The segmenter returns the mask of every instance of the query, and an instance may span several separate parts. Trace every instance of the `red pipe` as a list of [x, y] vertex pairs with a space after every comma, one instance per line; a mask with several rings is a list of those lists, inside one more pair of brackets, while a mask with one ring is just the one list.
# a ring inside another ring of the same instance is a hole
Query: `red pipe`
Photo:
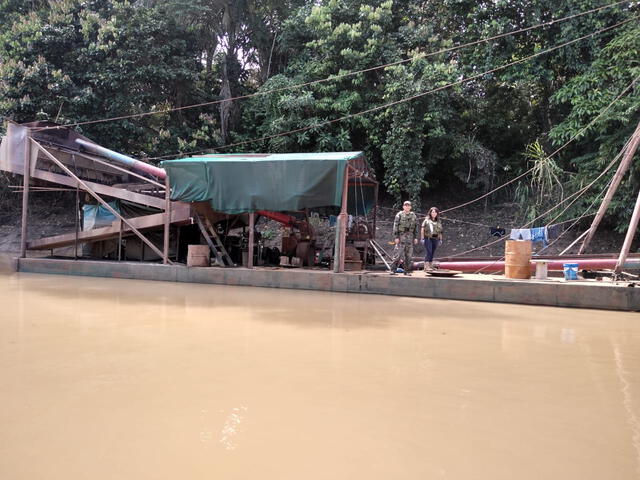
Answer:
[[[562, 271], [564, 263], [578, 263], [578, 270], [590, 270], [613, 269], [618, 259], [588, 258], [579, 257], [581, 258], [569, 258], [557, 260], [548, 260], [548, 270]], [[456, 270], [464, 272], [475, 272], [480, 270], [484, 273], [497, 272], [504, 271], [505, 265], [505, 261], [461, 261], [436, 262], [441, 269], [445, 269]], [[627, 268], [636, 269], [640, 269], [640, 260], [636, 259], [630, 259], [623, 265]], [[535, 272], [535, 262], [530, 264], [532, 273]], [[421, 261], [417, 266], [421, 266]]]
[[265, 217], [276, 221], [282, 224], [289, 226], [294, 225], [296, 221], [295, 217], [282, 213], [278, 212], [260, 211], [257, 211], [256, 214], [260, 215]]

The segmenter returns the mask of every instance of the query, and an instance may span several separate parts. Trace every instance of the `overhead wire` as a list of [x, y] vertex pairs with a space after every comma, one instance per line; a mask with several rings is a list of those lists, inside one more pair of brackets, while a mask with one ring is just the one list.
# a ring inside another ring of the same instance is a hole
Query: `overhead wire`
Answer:
[[[623, 96], [640, 80], [640, 75], [639, 75], [624, 89], [593, 119], [584, 127], [575, 134], [564, 144], [558, 148], [547, 157], [552, 158], [585, 132], [594, 124]], [[440, 213], [445, 213], [467, 206], [485, 198], [508, 185], [517, 181], [524, 177], [533, 171], [534, 166], [518, 176], [506, 182], [486, 193], [474, 199], [444, 210]]]
[[[583, 214], [580, 216], [560, 223], [574, 222], [559, 235], [557, 239], [547, 245], [537, 252], [538, 254], [546, 249], [550, 246], [555, 243], [571, 229], [575, 225], [584, 218], [595, 215], [595, 212], [590, 214]], [[479, 273], [489, 267], [500, 261], [504, 260], [506, 256], [502, 256], [496, 261], [480, 269], [473, 273]], [[575, 200], [570, 204], [559, 214], [554, 218], [556, 219], [560, 217], [582, 194], [586, 192], [586, 189], [581, 192]], [[598, 197], [606, 190], [606, 185], [599, 195], [585, 211], [585, 212], [591, 209]], [[520, 228], [524, 228], [531, 225], [537, 220], [535, 219], [528, 224]], [[505, 236], [497, 241], [506, 240], [509, 238]], [[612, 179], [610, 179], [609, 184], [611, 183]], [[537, 217], [538, 220], [541, 217]], [[548, 213], [549, 211], [545, 212]]]
[[607, 171], [611, 169], [616, 162], [624, 155], [624, 153], [631, 141], [630, 137], [625, 143], [618, 153], [610, 163], [596, 179], [586, 186], [579, 190], [580, 194], [571, 202], [558, 214], [548, 223], [552, 224], [566, 212], [580, 197], [585, 192], [593, 186]]
[[[557, 208], [558, 208], [569, 200], [574, 199], [562, 212], [547, 224], [552, 224], [556, 220], [581, 196], [615, 165], [616, 162], [620, 159], [630, 140], [630, 138], [620, 151], [607, 166], [593, 181], [562, 200], [557, 204], [520, 227], [522, 229], [529, 227], [535, 222], [544, 217]], [[506, 235], [496, 240], [474, 248], [449, 256], [449, 258], [455, 258], [493, 245], [508, 239]]]
[[[604, 109], [599, 112], [599, 114], [577, 133], [573, 136], [564, 144], [553, 152], [549, 157], [550, 158], [566, 147], [589, 128], [627, 92], [640, 78], [640, 74], [619, 94]], [[482, 249], [500, 242], [501, 241], [507, 239], [504, 237], [488, 243], [457, 254], [452, 255], [449, 257], [456, 257]], [[445, 219], [452, 221], [472, 224], [479, 226], [490, 228], [490, 226], [472, 222], [468, 222], [442, 217]], [[623, 147], [613, 160], [612, 164], [620, 157], [626, 148], [630, 141], [628, 138]], [[502, 185], [502, 187], [522, 177], [524, 174]], [[441, 213], [459, 208], [458, 207], [442, 210]], [[464, 206], [484, 197], [479, 197], [479, 198], [470, 202], [467, 202], [461, 206]], [[575, 195], [575, 193], [565, 199], [563, 202]], [[535, 221], [542, 217], [538, 217], [531, 222]], [[610, 167], [611, 165], [605, 169], [605, 173]], [[567, 223], [569, 221], [559, 223]], [[557, 215], [556, 219], [560, 217]], [[566, 209], [562, 212], [563, 214]], [[550, 224], [554, 222], [549, 222]], [[525, 228], [526, 226], [520, 228]]]
[[[455, 223], [459, 223], [477, 226], [487, 228], [487, 229], [500, 227], [502, 225], [489, 225], [476, 222], [473, 222], [465, 220], [455, 219], [450, 217], [442, 216], [441, 219]], [[552, 225], [559, 225], [573, 221], [571, 220], [566, 220], [564, 221], [555, 223]]]
[[[585, 187], [579, 190], [565, 199], [557, 205], [527, 223], [521, 228], [525, 228], [546, 215], [574, 196], [577, 197], [559, 213], [550, 223], [557, 219], [572, 205], [596, 182], [610, 169], [621, 156], [629, 141], [628, 140], [621, 151], [595, 180]], [[614, 104], [640, 79], [640, 74], [611, 102], [588, 124], [573, 136], [563, 145], [550, 154], [549, 159], [565, 148], [574, 140], [585, 132], [589, 128]], [[455, 207], [441, 211], [441, 213], [457, 209], [475, 202], [487, 196], [501, 188], [525, 176], [533, 170], [533, 168], [526, 172], [478, 198]], [[451, 257], [456, 257], [490, 246], [506, 239], [506, 236], [484, 245], [450, 256]], [[560, 46], [551, 48], [544, 52], [538, 53], [545, 53], [565, 45]], [[571, 227], [586, 215], [577, 218]], [[581, 38], [567, 43], [567, 44], [584, 39], [584, 37]], [[526, 58], [512, 63], [519, 63], [529, 58]], [[626, 23], [638, 17], [633, 18], [619, 24]], [[613, 26], [603, 30], [614, 28], [619, 25], [617, 24]], [[483, 266], [477, 273], [487, 268]], [[510, 66], [508, 63], [506, 66]], [[598, 32], [593, 32], [597, 34]]]
[[445, 220], [450, 221], [456, 223], [461, 223], [466, 224], [483, 227], [487, 228], [487, 229], [495, 227], [495, 225], [493, 226], [488, 225], [464, 220], [449, 218], [451, 217], [441, 216], [442, 220]]
[[[558, 237], [535, 253], [538, 255], [549, 247], [554, 244], [558, 241], [569, 231], [582, 219], [590, 216], [594, 216], [596, 212], [594, 212], [589, 214], [585, 213], [590, 210], [594, 205], [596, 201], [600, 198], [607, 188], [611, 183], [613, 179], [613, 176], [602, 190], [583, 214], [578, 217], [560, 223], [560, 224], [564, 223], [573, 222], [570, 226], [565, 229]], [[479, 273], [488, 268], [496, 263], [505, 259], [507, 257], [503, 256], [497, 260], [485, 266], [474, 272], [475, 274]], [[566, 209], [562, 212], [555, 218], [558, 218]], [[507, 237], [503, 238], [506, 240]]]
[[[304, 131], [345, 120], [351, 118], [394, 106], [403, 103], [458, 85], [464, 84], [481, 77], [523, 62], [583, 40], [618, 27], [640, 17], [640, 16], [635, 16], [628, 19], [596, 31], [578, 38], [530, 55], [523, 58], [489, 70], [421, 93], [366, 110], [341, 117], [285, 132], [221, 146], [214, 148], [217, 150], [270, 139]], [[572, 141], [584, 132], [588, 128], [640, 78], [638, 77], [622, 92], [589, 124], [576, 134], [566, 143], [555, 151], [550, 156], [554, 155], [564, 148]], [[504, 184], [476, 199], [461, 205], [454, 207], [442, 211], [442, 213], [466, 206], [487, 196], [528, 174], [532, 169]], [[572, 18], [623, 3], [627, 3], [626, 1], [622, 1], [565, 18]], [[122, 119], [122, 117], [114, 117], [109, 119], [65, 125], [65, 128], [82, 124], [94, 123], [110, 121]], [[481, 40], [465, 45], [449, 49], [450, 50], [488, 41], [508, 35], [509, 34], [503, 34], [489, 38]], [[529, 27], [520, 31], [530, 30], [547, 24], [556, 23], [563, 19], [550, 22], [546, 22], [535, 27]], [[148, 160], [165, 158], [176, 155], [166, 155], [158, 157], [152, 157]], [[391, 65], [383, 65], [385, 66], [374, 67], [365, 70], [367, 71], [379, 68], [385, 68]], [[162, 112], [158, 111], [154, 112], [147, 112], [147, 114], [167, 113], [169, 110]], [[485, 247], [483, 246], [456, 255], [456, 256]], [[340, 76], [323, 79], [322, 81], [334, 80]], [[142, 116], [144, 114], [136, 114], [126, 118], [132, 118]], [[211, 149], [206, 149], [187, 153], [200, 153]], [[362, 72], [350, 72], [341, 76], [346, 76]], [[226, 99], [216, 102], [230, 101], [233, 99]], [[42, 129], [55, 128], [59, 127], [45, 127]], [[308, 82], [306, 83], [319, 83], [320, 81]], [[519, 31], [508, 33], [510, 34], [519, 33]], [[202, 104], [191, 106], [191, 107], [202, 106]], [[433, 55], [440, 53], [445, 52], [434, 52]], [[275, 92], [260, 92], [262, 94]], [[179, 110], [188, 106], [176, 108]], [[405, 61], [414, 60], [412, 58]]]
[[222, 99], [188, 105], [138, 113], [72, 123], [61, 126], [40, 127], [35, 130], [43, 130], [72, 127], [130, 119], [162, 114], [214, 105], [266, 95], [338, 80], [368, 72], [386, 68], [414, 61], [418, 59], [425, 58], [450, 52], [488, 42], [509, 36], [518, 34], [563, 22], [630, 2], [633, 0], [621, 0], [616, 2], [557, 19], [522, 28], [455, 46], [427, 53], [420, 53], [409, 58], [349, 72], [335, 74], [324, 78], [283, 87]]
[[[575, 196], [577, 197], [569, 206], [572, 204], [593, 185], [596, 181], [600, 179], [602, 175], [611, 168], [620, 157], [620, 154], [619, 154], [599, 176], [590, 184], [575, 192], [556, 205], [530, 221], [523, 225], [520, 229], [523, 229], [531, 226], [535, 222], [563, 204]], [[453, 257], [460, 256], [495, 244], [507, 239], [506, 236], [497, 240], [475, 248], [451, 256]], [[553, 219], [555, 220], [568, 209], [565, 208], [560, 214]], [[549, 222], [553, 224], [553, 221]]]
[[[344, 73], [322, 79], [286, 87], [210, 102], [156, 111], [84, 122], [80, 122], [64, 125], [65, 128], [96, 123], [101, 123], [125, 119], [165, 113], [210, 105], [288, 90], [334, 80], [415, 60], [460, 49], [545, 26], [564, 21], [625, 3], [629, 3], [629, 0], [625, 0], [596, 8], [560, 19], [542, 23], [538, 25], [502, 34], [461, 45], [426, 54], [417, 55], [411, 58], [361, 70]], [[607, 31], [639, 18], [636, 16], [608, 27], [601, 29], [579, 38], [531, 55], [459, 81], [380, 106], [302, 128], [241, 142], [226, 145], [214, 148], [220, 149], [247, 144], [296, 133], [334, 123], [376, 111], [410, 101], [423, 96], [474, 80], [478, 78], [526, 61], [539, 56]], [[622, 92], [589, 124], [548, 157], [552, 157], [585, 131], [629, 89], [635, 84], [639, 76]], [[530, 173], [531, 169], [526, 172], [495, 189], [474, 200], [442, 211], [442, 213], [461, 208], [482, 199], [507, 185], [516, 181]], [[559, 218], [580, 196], [612, 166], [613, 162], [590, 185], [579, 191], [580, 195], [559, 214], [554, 218]], [[37, 130], [42, 130], [59, 127], [45, 127]], [[151, 159], [161, 159], [169, 156], [148, 158]], [[535, 219], [537, 219], [549, 212], [551, 209]], [[361, 191], [363, 199], [364, 204], [364, 195]]]
[[205, 149], [153, 157], [148, 157], [147, 160], [154, 160], [165, 159], [206, 152], [211, 152], [211, 150], [219, 150], [259, 142], [314, 129], [378, 111], [417, 99], [452, 87], [470, 82], [484, 76], [527, 61], [532, 59], [613, 29], [630, 22], [639, 19], [640, 15], [638, 15], [615, 24], [595, 31], [591, 33], [561, 44], [535, 53], [518, 60], [516, 60], [472, 76], [453, 82], [398, 100], [333, 119], [279, 133]]
[[[594, 199], [581, 216], [577, 217], [569, 227], [568, 227], [556, 238], [541, 249], [537, 252], [538, 254], [556, 243], [568, 232], [582, 219], [597, 214], [594, 212], [589, 214], [585, 213], [593, 208], [596, 202], [600, 199], [611, 184], [613, 180], [613, 176], [597, 196]], [[570, 222], [568, 221], [563, 223]]]
[[[597, 116], [564, 144], [549, 155], [549, 159], [567, 146], [589, 128], [608, 110], [630, 89], [640, 80], [640, 75], [638, 75], [619, 95], [602, 110], [601, 110]], [[468, 253], [486, 248], [507, 239], [507, 237], [505, 236], [493, 241], [492, 241], [478, 247], [473, 248], [457, 254], [451, 255], [448, 257], [452, 258], [464, 255]], [[469, 202], [466, 202], [458, 206], [441, 211], [441, 213], [454, 210], [463, 206], [466, 206], [485, 197], [494, 192], [492, 191]], [[620, 158], [630, 142], [628, 138], [624, 145], [612, 162], [605, 170], [605, 172]], [[521, 178], [532, 170], [532, 168], [523, 174], [496, 188], [501, 188]], [[548, 211], [533, 220], [521, 228], [525, 228], [549, 212]], [[554, 220], [557, 219], [566, 211], [568, 207], [562, 211], [560, 215], [556, 216], [555, 219], [547, 223], [549, 224], [553, 224]], [[478, 273], [492, 265], [487, 265], [474, 273]], [[557, 208], [560, 204], [559, 204], [552, 208]], [[559, 223], [567, 223], [567, 221]], [[568, 228], [573, 228], [573, 224], [572, 226]], [[599, 176], [596, 181], [601, 177]], [[569, 206], [574, 203], [573, 201]]]

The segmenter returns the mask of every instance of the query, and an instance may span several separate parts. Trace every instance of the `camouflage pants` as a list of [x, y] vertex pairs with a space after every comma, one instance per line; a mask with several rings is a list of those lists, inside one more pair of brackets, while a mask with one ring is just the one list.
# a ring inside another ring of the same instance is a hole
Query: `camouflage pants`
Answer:
[[403, 261], [403, 267], [406, 273], [412, 271], [414, 241], [412, 236], [401, 236], [399, 244], [395, 246], [393, 253], [391, 269], [393, 272], [397, 268], [401, 260]]

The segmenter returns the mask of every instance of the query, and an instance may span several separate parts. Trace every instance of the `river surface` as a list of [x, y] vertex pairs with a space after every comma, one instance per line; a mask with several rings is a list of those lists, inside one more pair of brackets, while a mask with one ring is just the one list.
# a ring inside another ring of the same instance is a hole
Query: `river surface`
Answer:
[[617, 479], [640, 479], [640, 315], [632, 313], [268, 289], [7, 273], [0, 273], [0, 478], [8, 480], [205, 479]]

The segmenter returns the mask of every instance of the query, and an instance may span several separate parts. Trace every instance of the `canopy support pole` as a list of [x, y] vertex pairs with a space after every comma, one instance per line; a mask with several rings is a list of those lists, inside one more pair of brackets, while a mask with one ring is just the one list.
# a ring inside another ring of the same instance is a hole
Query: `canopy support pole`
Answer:
[[379, 184], [377, 181], [375, 184], [374, 202], [373, 219], [373, 227], [372, 238], [375, 239], [376, 235], [377, 226], [376, 224], [378, 212], [378, 202], [379, 188]]
[[21, 237], [20, 258], [26, 258], [27, 242], [27, 237], [28, 231], [27, 227], [28, 217], [28, 207], [30, 184], [30, 176], [31, 138], [31, 133], [30, 129], [27, 129], [24, 141], [24, 162], [23, 185], [22, 208], [21, 231]]
[[169, 264], [169, 247], [170, 225], [171, 210], [170, 191], [170, 185], [168, 175], [165, 179], [165, 204], [164, 221], [163, 254], [163, 264]]
[[248, 249], [247, 266], [250, 270], [254, 267], [253, 254], [254, 248], [254, 244], [255, 216], [255, 212], [251, 212], [249, 215], [249, 230]]
[[74, 251], [74, 260], [78, 260], [78, 242], [80, 226], [80, 207], [79, 184], [76, 185], [75, 206], [75, 228]]
[[341, 208], [336, 227], [335, 249], [334, 258], [334, 273], [343, 273], [345, 265], [346, 236], [347, 224], [347, 203], [348, 191], [349, 169], [348, 164], [345, 170]]

